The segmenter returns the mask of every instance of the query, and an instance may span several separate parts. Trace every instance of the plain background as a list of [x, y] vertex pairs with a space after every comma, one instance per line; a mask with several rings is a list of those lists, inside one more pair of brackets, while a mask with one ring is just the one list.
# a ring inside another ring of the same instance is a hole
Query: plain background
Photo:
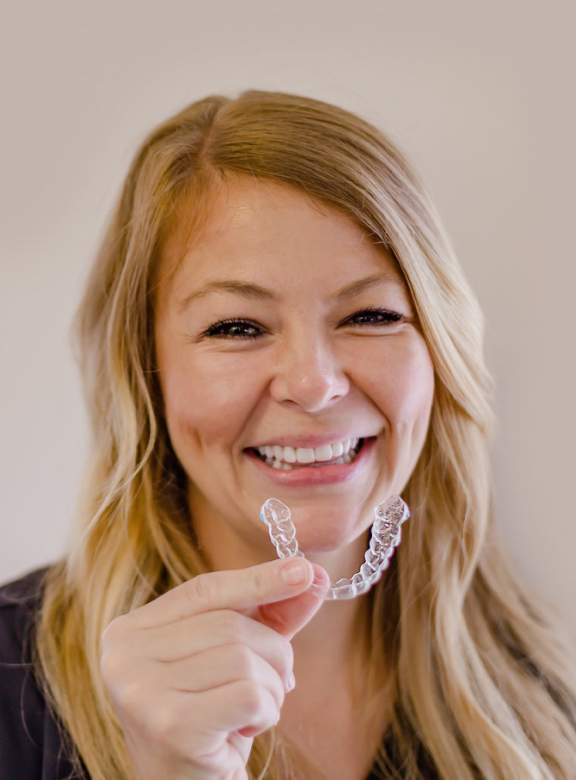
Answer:
[[559, 610], [576, 639], [574, 489], [576, 416], [576, 277], [573, 246], [576, 117], [574, 103], [574, 16], [572, 0], [533, 4], [513, 0], [388, 2], [292, 0], [283, 6], [262, 0], [196, 2], [135, 0], [36, 0], [11, 5], [3, 17], [0, 47], [2, 118], [0, 125], [1, 180], [0, 321], [0, 471], [0, 581], [54, 559], [63, 551], [87, 451], [87, 426], [68, 331], [102, 228], [136, 146], [151, 127], [191, 101], [214, 92], [231, 95], [251, 87], [302, 93], [348, 107], [382, 127], [402, 146], [427, 183], [486, 315], [488, 360], [497, 381], [498, 432], [494, 452], [498, 518], [502, 534], [525, 577]]

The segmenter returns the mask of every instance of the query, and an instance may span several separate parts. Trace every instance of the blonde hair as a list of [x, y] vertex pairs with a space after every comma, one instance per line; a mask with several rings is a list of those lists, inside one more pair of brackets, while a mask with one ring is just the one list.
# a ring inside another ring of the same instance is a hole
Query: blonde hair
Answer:
[[[233, 100], [214, 95], [191, 105], [153, 131], [137, 153], [92, 272], [77, 320], [80, 354], [93, 430], [93, 453], [70, 555], [49, 572], [38, 631], [38, 663], [46, 690], [93, 780], [132, 777], [122, 732], [99, 675], [100, 636], [113, 618], [145, 603], [207, 568], [196, 547], [185, 495], [186, 477], [172, 450], [162, 414], [162, 400], [155, 370], [153, 331], [154, 286], [162, 250], [184, 197], [196, 203], [199, 215], [213, 175], [243, 175], [284, 183], [347, 213], [393, 253], [407, 281], [435, 368], [435, 393], [428, 438], [404, 493], [413, 518], [389, 571], [370, 598], [373, 685], [383, 687], [378, 675], [384, 656], [393, 671], [385, 689], [392, 702], [392, 720], [378, 758], [385, 776], [414, 780], [428, 777], [432, 767], [444, 780], [570, 778], [576, 765], [576, 701], [570, 668], [557, 629], [549, 622], [549, 608], [518, 582], [496, 536], [493, 524], [489, 445], [492, 431], [491, 380], [483, 359], [483, 319], [425, 191], [396, 147], [373, 126], [343, 110], [309, 98], [252, 90]], [[288, 769], [264, 769], [270, 748], [268, 735], [256, 739], [249, 764], [251, 776], [286, 777]]]

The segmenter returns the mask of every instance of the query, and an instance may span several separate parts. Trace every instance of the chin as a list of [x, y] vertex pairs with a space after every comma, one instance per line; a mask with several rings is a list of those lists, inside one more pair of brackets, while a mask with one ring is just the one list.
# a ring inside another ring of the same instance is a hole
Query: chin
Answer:
[[355, 544], [364, 543], [367, 530], [366, 522], [351, 526], [349, 518], [344, 522], [339, 522], [333, 517], [322, 522], [320, 518], [315, 518], [313, 525], [295, 520], [296, 534], [300, 550], [306, 554], [327, 553], [341, 551]]

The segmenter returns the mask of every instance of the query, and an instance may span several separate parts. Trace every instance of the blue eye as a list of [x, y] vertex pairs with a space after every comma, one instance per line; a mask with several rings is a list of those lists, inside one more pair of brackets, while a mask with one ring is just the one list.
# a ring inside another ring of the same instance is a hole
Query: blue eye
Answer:
[[342, 325], [346, 326], [348, 325], [373, 326], [385, 326], [395, 324], [405, 320], [404, 316], [396, 312], [375, 307], [367, 307], [350, 316], [343, 321]]
[[215, 323], [205, 330], [201, 335], [205, 337], [212, 337], [226, 339], [253, 340], [258, 338], [263, 332], [262, 328], [255, 323], [249, 320], [239, 319], [230, 319], [228, 320], [221, 320]]

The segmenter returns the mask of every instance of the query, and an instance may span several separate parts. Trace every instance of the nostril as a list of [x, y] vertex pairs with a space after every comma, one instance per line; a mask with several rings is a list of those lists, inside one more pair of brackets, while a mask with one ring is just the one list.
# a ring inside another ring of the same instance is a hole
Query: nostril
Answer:
[[343, 398], [348, 394], [350, 385], [348, 378], [343, 372], [331, 365], [327, 365], [325, 360], [319, 359], [317, 355], [307, 357], [303, 351], [288, 363], [284, 364], [273, 379], [270, 387], [271, 395], [277, 402], [286, 404], [293, 403], [308, 412], [314, 413]]

